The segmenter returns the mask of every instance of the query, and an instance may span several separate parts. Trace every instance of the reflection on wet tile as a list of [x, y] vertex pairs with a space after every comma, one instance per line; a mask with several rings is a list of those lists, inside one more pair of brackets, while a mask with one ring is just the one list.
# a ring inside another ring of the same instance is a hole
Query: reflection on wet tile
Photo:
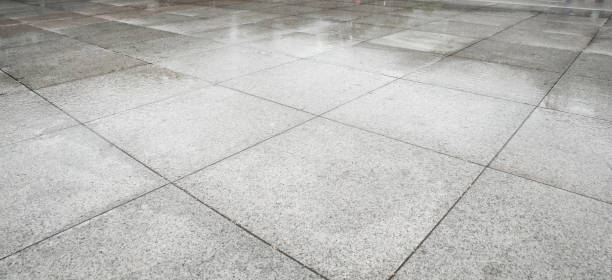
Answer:
[[610, 205], [585, 198], [517, 177], [488, 169], [416, 252], [396, 276], [397, 280], [416, 279], [444, 279], [493, 278], [516, 279], [527, 278], [533, 275], [548, 279], [573, 279], [585, 277], [591, 277], [595, 279], [606, 279], [612, 272], [607, 265], [612, 247], [608, 235], [612, 225], [609, 218]]
[[612, 56], [598, 54], [592, 53], [582, 53], [570, 68], [567, 74], [574, 75], [578, 75], [593, 78], [612, 80]]
[[0, 122], [0, 146], [6, 145], [64, 128], [77, 124], [76, 122], [43, 99], [32, 92], [22, 87], [5, 92], [0, 95], [0, 118], [3, 122]]
[[533, 107], [526, 105], [449, 89], [400, 80], [392, 83], [368, 95], [328, 113], [326, 117], [421, 146], [485, 165], [491, 160], [528, 114]]
[[322, 119], [317, 119], [182, 180], [177, 183], [211, 206], [228, 215], [249, 230], [332, 279], [384, 279], [393, 272], [479, 172], [481, 167]]
[[95, 24], [78, 27], [73, 30], [65, 29], [61, 31], [78, 40], [100, 46], [106, 48], [110, 48], [142, 41], [157, 39], [174, 35], [173, 33], [163, 31], [144, 27], [140, 27], [133, 25], [110, 22], [104, 22], [106, 23]]
[[263, 50], [270, 50], [301, 58], [310, 57], [334, 48], [354, 44], [358, 42], [350, 39], [345, 39], [340, 36], [328, 35], [324, 34], [318, 35], [308, 34], [310, 33], [295, 32], [271, 38], [264, 39], [248, 43], [249, 46]]
[[407, 75], [407, 79], [464, 90], [485, 95], [492, 96], [535, 105], [546, 93], [553, 85], [560, 74], [547, 71], [530, 69], [476, 60], [451, 57], [433, 65], [422, 69], [413, 74]]
[[536, 30], [530, 30], [514, 28], [510, 28], [492, 37], [493, 39], [506, 42], [515, 43], [540, 47], [555, 48], [568, 50], [579, 51], [586, 47], [591, 38], [586, 36], [571, 34], [563, 34], [543, 32]]
[[448, 54], [459, 50], [471, 44], [476, 39], [443, 34], [410, 30], [403, 31], [376, 39], [370, 41], [371, 43], [420, 51], [431, 52], [443, 54]]
[[169, 58], [195, 54], [211, 49], [216, 49], [225, 45], [209, 40], [191, 37], [183, 35], [175, 35], [158, 39], [144, 41], [128, 44], [113, 48], [114, 51], [120, 53], [149, 62], [156, 62]]
[[598, 27], [594, 25], [572, 23], [551, 21], [549, 22], [542, 22], [538, 20], [526, 20], [514, 26], [514, 28], [521, 29], [533, 30], [537, 30], [543, 32], [561, 34], [570, 34], [581, 35], [591, 37], [597, 32]]
[[169, 12], [169, 13], [181, 15], [199, 17], [203, 18], [207, 18], [219, 16], [224, 16], [236, 12], [235, 10], [227, 9], [212, 7], [203, 7], [199, 8], [196, 8]]
[[477, 38], [483, 38], [488, 37], [502, 30], [502, 28], [495, 26], [479, 24], [455, 21], [445, 21], [437, 21], [418, 26], [410, 29], [416, 30], [423, 31], [446, 34], [457, 36]]
[[509, 17], [501, 16], [494, 14], [483, 12], [468, 12], [453, 16], [448, 19], [455, 21], [462, 21], [479, 24], [498, 26], [503, 27], [507, 27], [520, 21], [524, 18], [522, 17]]
[[71, 28], [79, 26], [100, 23], [108, 21], [102, 18], [87, 16], [83, 16], [83, 17], [59, 20], [47, 21], [36, 23], [30, 24], [43, 29], [61, 33], [63, 29]]
[[400, 7], [383, 6], [377, 5], [373, 5], [364, 4], [360, 5], [357, 5], [342, 7], [337, 8], [339, 9], [351, 11], [369, 13], [382, 13], [389, 12], [401, 9]]
[[612, 176], [610, 158], [612, 154], [612, 122], [589, 118], [567, 113], [542, 109], [537, 109], [494, 161], [492, 167], [506, 171], [568, 190], [603, 200], [612, 203]]
[[219, 82], [271, 67], [291, 61], [296, 59], [283, 55], [263, 50], [258, 50], [241, 46], [233, 46], [172, 58], [157, 63], [166, 68], [179, 72], [195, 76], [211, 82]]
[[570, 65], [579, 52], [566, 50], [525, 45], [515, 43], [505, 42], [494, 40], [484, 40], [456, 54], [459, 56], [519, 66], [558, 72], [563, 72]]
[[172, 23], [148, 26], [148, 27], [181, 34], [191, 34], [222, 28], [244, 24], [254, 23], [274, 18], [281, 17], [281, 15], [249, 11], [244, 10], [242, 11], [236, 11], [223, 16], [191, 20]]
[[379, 26], [367, 24], [363, 24], [351, 22], [347, 22], [331, 25], [327, 28], [321, 30], [322, 33], [328, 33], [332, 37], [349, 40], [368, 40], [379, 37], [402, 30], [401, 28], [392, 27], [384, 26]]
[[295, 17], [291, 17], [284, 17], [275, 19], [267, 20], [257, 23], [257, 25], [288, 31], [296, 31], [314, 33], [319, 33], [331, 27], [340, 23], [334, 21], [322, 20], [314, 18]]
[[392, 11], [387, 14], [406, 16], [431, 19], [432, 18], [447, 18], [467, 11], [464, 9], [457, 9], [436, 7], [422, 6], [418, 6], [420, 7], [409, 8], [398, 10]]
[[597, 26], [601, 26], [606, 22], [606, 18], [594, 18], [590, 16], [580, 16], [570, 15], [548, 14], [546, 13], [535, 16], [532, 20], [536, 21], [545, 22], [561, 22], [577, 24], [588, 24]]
[[392, 78], [371, 73], [338, 66], [301, 60], [225, 82], [223, 85], [233, 88], [316, 114], [322, 113], [334, 107], [368, 92], [392, 80]]
[[324, 20], [341, 21], [349, 21], [357, 19], [371, 14], [367, 13], [357, 12], [342, 10], [326, 10], [318, 12], [310, 13], [301, 15], [302, 17], [320, 19]]
[[67, 227], [72, 226], [88, 218], [163, 184], [159, 177], [85, 128], [77, 126], [1, 148], [0, 153], [0, 168], [3, 172], [4, 179], [0, 181], [0, 197], [4, 198], [0, 211], [0, 229], [3, 233], [3, 241], [0, 245], [0, 256], [4, 256], [49, 236]]
[[171, 14], [167, 13], [161, 13], [153, 15], [149, 15], [142, 17], [138, 17], [126, 19], [120, 21], [127, 23], [142, 26], [158, 25], [168, 23], [178, 22], [191, 20], [194, 18], [189, 16]]
[[393, 15], [379, 14], [369, 16], [360, 18], [354, 22], [361, 23], [383, 26], [395, 27], [404, 28], [408, 28], [423, 24], [431, 21], [434, 19], [427, 19], [410, 17]]
[[612, 38], [610, 39], [603, 39], [595, 38], [584, 51], [584, 52], [589, 53], [601, 54], [603, 55], [612, 56]]
[[276, 29], [254, 24], [247, 24], [245, 25], [241, 25], [224, 28], [192, 34], [191, 36], [212, 40], [228, 44], [242, 43], [261, 39], [271, 37], [279, 36], [288, 32], [288, 31]]
[[10, 25], [0, 26], [0, 49], [14, 47], [42, 42], [52, 40], [59, 39], [63, 37], [57, 34], [27, 25], [18, 24], [20, 25]]
[[607, 80], [593, 79], [579, 76], [565, 75], [557, 84], [543, 102], [542, 106], [567, 112], [574, 113], [586, 116], [595, 117], [605, 119], [612, 121], [612, 80]]
[[267, 13], [271, 13], [287, 15], [299, 15], [307, 13], [316, 12], [322, 10], [319, 8], [312, 7], [293, 5], [282, 5], [273, 7], [263, 10], [261, 10]]
[[340, 48], [314, 56], [312, 59], [340, 65], [344, 65], [360, 69], [397, 77], [401, 77], [420, 68], [438, 61], [443, 56], [439, 55], [405, 49], [367, 43], [362, 43], [351, 47]]
[[188, 75], [181, 74], [153, 65], [144, 65], [104, 75], [97, 76], [72, 82], [64, 83], [56, 86], [40, 89], [40, 93], [52, 102], [73, 116], [83, 122], [120, 112], [175, 95], [207, 86], [209, 83]]
[[[162, 102], [152, 104], [111, 117], [99, 120], [90, 124], [94, 129], [154, 169], [173, 180], [235, 153], [310, 118], [308, 114], [221, 87], [208, 87], [201, 90], [172, 98]], [[167, 145], [170, 141], [174, 145]]]

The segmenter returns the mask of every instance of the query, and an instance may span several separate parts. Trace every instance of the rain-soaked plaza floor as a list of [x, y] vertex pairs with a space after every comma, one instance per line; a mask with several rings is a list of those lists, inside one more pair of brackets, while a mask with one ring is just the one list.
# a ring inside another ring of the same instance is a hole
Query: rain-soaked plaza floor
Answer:
[[0, 1], [0, 279], [612, 279], [612, 19], [612, 1], [493, 0], [489, 1], [271, 0], [106, 0], [84, 1], [56, 0]]

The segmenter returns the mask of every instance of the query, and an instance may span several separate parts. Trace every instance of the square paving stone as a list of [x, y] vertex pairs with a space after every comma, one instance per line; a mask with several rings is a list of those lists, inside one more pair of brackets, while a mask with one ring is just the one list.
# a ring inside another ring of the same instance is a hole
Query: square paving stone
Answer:
[[546, 70], [556, 72], [564, 72], [573, 61], [579, 52], [574, 51], [552, 48], [525, 45], [518, 43], [514, 43], [499, 41], [490, 39], [484, 40], [457, 53], [457, 56], [476, 59], [531, 68]]
[[320, 114], [332, 108], [377, 88], [393, 80], [393, 78], [345, 67], [302, 60], [297, 61], [228, 81], [223, 83], [223, 85], [300, 109], [316, 114]]
[[406, 79], [454, 88], [490, 96], [498, 97], [515, 101], [536, 105], [554, 84], [560, 74], [548, 71], [531, 69], [456, 57], [449, 57], [435, 64], [421, 69], [414, 73], [407, 76]]
[[175, 35], [173, 36], [133, 43], [132, 43], [113, 48], [114, 51], [123, 54], [149, 62], [158, 62], [165, 59], [189, 55], [197, 54], [210, 49], [222, 48], [224, 44], [208, 40], [182, 35]]
[[442, 54], [449, 54], [465, 48], [477, 39], [444, 34], [411, 30], [406, 30], [369, 41], [371, 43], [394, 47], [416, 50], [418, 51], [431, 52]]
[[120, 112], [149, 103], [164, 99], [182, 93], [205, 87], [210, 83], [191, 76], [175, 72], [153, 65], [145, 65], [120, 71], [66, 83], [38, 90], [44, 96], [67, 112], [81, 121], [84, 122]]
[[322, 279], [313, 273], [240, 229], [230, 222], [175, 187], [164, 187], [49, 239], [0, 262], [0, 275], [4, 275], [5, 279], [73, 279], [88, 278], [93, 275], [119, 279], [262, 279]]
[[612, 80], [612, 56], [605, 55], [592, 53], [582, 53], [570, 68], [568, 71], [568, 74], [573, 75], [578, 75], [593, 78], [608, 80]]
[[77, 124], [75, 121], [57, 109], [40, 97], [27, 89], [17, 89], [9, 93], [0, 95], [0, 118], [3, 122], [0, 122], [0, 147], [12, 143], [71, 126]]
[[349, 47], [336, 49], [323, 53], [312, 58], [314, 60], [321, 61], [334, 64], [343, 65], [396, 77], [401, 77], [418, 69], [436, 62], [442, 58], [441, 55], [379, 45], [364, 42], [360, 44]]
[[329, 118], [408, 142], [485, 165], [489, 162], [518, 127], [533, 107], [526, 105], [418, 83], [400, 80], [392, 83], [368, 95], [324, 115]]
[[117, 54], [101, 48], [92, 46], [87, 48], [79, 50], [57, 52], [34, 60], [28, 59], [9, 66], [3, 69], [26, 84], [35, 89], [83, 78], [112, 72], [127, 68], [144, 64], [144, 62], [122, 55]]
[[495, 26], [480, 24], [456, 21], [445, 20], [443, 21], [436, 21], [411, 28], [411, 29], [415, 30], [438, 33], [446, 34], [465, 37], [478, 38], [483, 38], [488, 37], [502, 30], [502, 28]]
[[612, 270], [609, 264], [612, 245], [609, 239], [609, 233], [612, 229], [612, 221], [610, 217], [611, 205], [572, 194], [504, 173], [487, 170], [419, 249], [399, 272], [395, 279], [525, 279], [529, 278], [546, 279], [608, 279], [612, 274]]
[[260, 237], [331, 279], [387, 279], [447, 210], [481, 169], [481, 167], [323, 119], [316, 119], [180, 181], [179, 185]]
[[542, 109], [537, 109], [494, 161], [492, 167], [585, 195], [612, 203], [612, 162], [612, 122], [594, 119], [567, 113]]
[[220, 87], [209, 87], [204, 89], [145, 106], [117, 115], [92, 122], [91, 127], [157, 171], [171, 179], [175, 179], [213, 163], [310, 118], [310, 115], [276, 104]]
[[538, 30], [530, 30], [514, 28], [510, 28], [492, 37], [495, 40], [512, 43], [518, 43], [531, 46], [553, 48], [575, 51], [579, 51], [583, 49], [587, 46], [591, 39], [590, 37], [573, 34], [563, 34], [542, 32]]
[[233, 46], [229, 47], [217, 49], [204, 52], [177, 57], [161, 61], [158, 64], [166, 68], [176, 71], [199, 77], [211, 82], [219, 82], [282, 64], [297, 59], [284, 55], [270, 52], [266, 50], [259, 50], [241, 46]]
[[612, 121], [612, 80], [607, 80], [593, 79], [579, 76], [565, 75], [551, 91], [543, 102], [542, 106], [549, 108], [577, 114], [604, 119]]
[[163, 184], [159, 177], [85, 128], [77, 126], [1, 148], [0, 155], [0, 168], [3, 174], [0, 183], [0, 196], [2, 200], [0, 208], [0, 230], [3, 234], [3, 241], [0, 246], [0, 255], [3, 257], [33, 243], [41, 240], [59, 231], [106, 210], [111, 207]]
[[307, 58], [334, 48], [359, 43], [356, 40], [346, 39], [336, 35], [322, 34], [315, 35], [301, 32], [296, 32], [292, 33], [284, 34], [277, 37], [268, 38], [248, 43], [248, 46], [266, 51], [274, 51], [300, 58]]

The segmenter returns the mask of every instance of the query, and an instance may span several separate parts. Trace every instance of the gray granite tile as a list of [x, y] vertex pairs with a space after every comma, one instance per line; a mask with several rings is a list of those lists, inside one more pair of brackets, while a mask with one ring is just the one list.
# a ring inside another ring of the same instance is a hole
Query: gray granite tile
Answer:
[[595, 18], [591, 16], [568, 15], [564, 14], [565, 15], [556, 14], [544, 13], [536, 16], [532, 19], [537, 21], [546, 22], [561, 22], [577, 24], [582, 24], [600, 26], [606, 22], [606, 18]]
[[291, 17], [284, 17], [267, 20], [259, 22], [256, 24], [263, 26], [277, 29], [289, 32], [289, 31], [296, 32], [306, 32], [310, 33], [315, 34], [323, 32], [328, 29], [332, 26], [339, 25], [339, 23], [334, 21], [317, 19], [318, 18], [312, 18], [289, 16]]
[[247, 24], [245, 25], [240, 25], [197, 33], [192, 34], [192, 36], [216, 41], [227, 44], [235, 44], [258, 40], [271, 37], [277, 37], [289, 32], [286, 30], [282, 30], [254, 24]]
[[605, 55], [610, 56], [612, 57], [612, 38], [610, 39], [603, 39], [595, 38], [584, 51], [584, 52], [589, 53], [593, 53]]
[[260, 50], [239, 46], [233, 46], [222, 48], [164, 60], [158, 63], [161, 66], [179, 72], [195, 76], [211, 82], [219, 82], [258, 71], [295, 60], [295, 58], [275, 53], [265, 50]]
[[9, 93], [0, 95], [0, 118], [3, 122], [0, 122], [0, 146], [2, 146], [51, 132], [77, 124], [75, 121], [32, 92], [24, 87], [20, 89], [16, 89]]
[[58, 39], [63, 37], [55, 33], [44, 30], [28, 25], [19, 24], [17, 25], [10, 25], [0, 26], [0, 49], [20, 46]]
[[468, 12], [453, 16], [449, 18], [450, 20], [467, 22], [471, 23], [489, 25], [503, 27], [507, 27], [517, 23], [521, 21], [521, 18], [513, 17], [508, 17], [500, 16], [483, 12], [473, 11], [475, 12]]
[[368, 95], [328, 113], [326, 117], [421, 146], [485, 165], [490, 161], [529, 113], [533, 107], [526, 105], [418, 83], [400, 80], [392, 83]]
[[530, 178], [535, 180], [606, 201], [612, 202], [612, 170], [611, 166], [612, 150], [612, 122], [593, 119], [571, 114], [543, 109], [537, 109], [493, 163], [492, 167]]
[[3, 201], [0, 208], [0, 230], [3, 234], [3, 241], [0, 246], [0, 255], [4, 256], [40, 240], [120, 203], [163, 184], [160, 178], [83, 127], [77, 126], [1, 148], [0, 157], [0, 169], [3, 173], [0, 183], [0, 196]]
[[468, 46], [477, 39], [444, 34], [410, 30], [403, 31], [369, 41], [374, 44], [378, 44], [388, 46], [415, 50], [419, 51], [439, 53], [440, 54], [450, 54]]
[[565, 75], [544, 100], [542, 104], [544, 107], [587, 116], [605, 119], [612, 121], [612, 80], [607, 80], [593, 79], [579, 76]]
[[0, 262], [0, 273], [7, 279], [67, 279], [88, 278], [93, 275], [109, 278], [164, 279], [320, 279], [318, 276], [241, 230], [233, 224], [181, 191], [173, 187], [165, 187], [93, 219]]
[[393, 78], [340, 66], [313, 62], [314, 61], [301, 60], [225, 82], [223, 85], [278, 102], [316, 114], [322, 113], [332, 108], [368, 92], [393, 80]]
[[394, 33], [402, 30], [402, 28], [393, 27], [385, 26], [380, 26], [367, 24], [363, 24], [351, 22], [344, 22], [344, 23], [333, 25], [331, 25], [326, 28], [321, 29], [321, 32], [328, 34], [330, 34], [330, 38], [331, 37], [348, 40], [358, 40], [363, 41], [372, 39], [384, 36], [388, 34]]
[[41, 94], [67, 112], [81, 121], [84, 122], [110, 115], [186, 92], [206, 87], [209, 83], [191, 76], [174, 72], [154, 65], [145, 65], [124, 70], [45, 88], [38, 90]]
[[467, 186], [481, 167], [322, 119], [317, 119], [182, 180], [178, 184], [215, 208], [231, 217], [246, 228], [331, 279], [385, 279], [393, 272]]
[[369, 13], [357, 12], [343, 10], [333, 9], [331, 10], [325, 10], [301, 15], [302, 17], [319, 19], [323, 20], [342, 21], [350, 21], [366, 16], [370, 15]]
[[365, 4], [348, 6], [344, 7], [340, 7], [337, 9], [339, 9], [358, 12], [371, 13], [371, 14], [376, 13], [381, 13], [390, 12], [401, 9], [400, 7], [383, 6], [377, 5], [368, 5], [367, 3]]
[[591, 38], [586, 36], [571, 34], [563, 34], [542, 32], [538, 30], [530, 30], [514, 28], [510, 28], [510, 29], [503, 31], [492, 37], [493, 39], [505, 42], [516, 43], [533, 46], [542, 47], [562, 49], [566, 50], [579, 51], [586, 47]]
[[64, 19], [34, 23], [30, 24], [42, 29], [57, 32], [62, 34], [62, 30], [76, 27], [81, 26], [99, 23], [107, 22], [108, 20], [102, 18], [90, 16], [83, 16], [78, 18]]
[[219, 16], [223, 16], [231, 14], [236, 12], [236, 10], [213, 7], [198, 7], [195, 8], [169, 12], [169, 13], [181, 15], [191, 16], [203, 18], [207, 18]]
[[593, 53], [582, 53], [570, 68], [568, 71], [568, 74], [573, 75], [578, 75], [593, 78], [601, 79], [612, 80], [612, 56], [605, 55]]
[[407, 74], [415, 71], [420, 68], [431, 64], [441, 59], [441, 55], [379, 45], [364, 42], [350, 47], [335, 49], [313, 57], [313, 60], [321, 61], [334, 64], [347, 66], [368, 71], [377, 72], [386, 75], [397, 77], [402, 77]]
[[608, 234], [612, 229], [610, 217], [611, 206], [606, 204], [561, 191], [527, 180], [503, 173], [487, 170], [454, 209], [399, 272], [396, 279], [523, 279], [527, 278], [550, 279], [606, 279], [612, 276], [612, 270], [609, 265], [612, 246]]
[[191, 34], [222, 28], [244, 24], [254, 23], [283, 16], [283, 15], [244, 10], [242, 11], [236, 11], [232, 13], [221, 16], [201, 19], [197, 19], [189, 21], [185, 21], [174, 23], [155, 25], [149, 27], [167, 31], [182, 34]]
[[525, 45], [518, 43], [505, 42], [489, 39], [491, 40], [484, 40], [457, 53], [457, 56], [482, 60], [531, 68], [546, 70], [556, 72], [564, 72], [573, 61], [579, 52], [574, 51], [552, 48]]
[[0, 72], [0, 95], [3, 95], [14, 91], [24, 87], [18, 82], [11, 77], [3, 72]]
[[146, 106], [91, 123], [93, 128], [137, 158], [169, 178], [174, 179], [187, 174], [221, 159], [306, 120], [310, 116], [295, 110], [227, 89], [219, 87], [207, 87], [207, 88]]
[[[111, 48], [123, 45], [136, 43], [138, 42], [168, 37], [175, 35], [174, 33], [159, 30], [150, 28], [126, 24], [121, 27], [119, 23], [109, 22], [82, 26], [76, 28], [76, 36], [69, 30], [63, 30], [60, 32], [69, 32], [66, 34], [78, 40], [100, 46], [106, 48]], [[117, 28], [109, 28], [109, 30], [105, 30], [105, 28], [94, 28], [94, 26], [108, 24], [112, 23], [117, 24]]]
[[426, 23], [434, 19], [428, 19], [412, 17], [394, 15], [382, 14], [375, 14], [369, 16], [360, 18], [354, 21], [357, 23], [361, 23], [381, 26], [385, 26], [403, 28], [409, 28]]
[[125, 19], [120, 21], [122, 22], [130, 24], [142, 26], [146, 26], [164, 24], [185, 21], [191, 20], [194, 18], [190, 16], [172, 14], [168, 13], [156, 13], [158, 14], [149, 15], [141, 17], [137, 17]]
[[313, 7], [294, 5], [280, 5], [278, 6], [271, 7], [268, 9], [262, 10], [263, 12], [270, 13], [286, 15], [299, 15], [314, 12], [320, 11], [323, 9]]
[[107, 73], [135, 66], [144, 64], [144, 62], [121, 55], [96, 47], [85, 48], [87, 49], [54, 53], [34, 60], [31, 59], [20, 61], [3, 69], [9, 73], [35, 89], [83, 78]]
[[526, 20], [516, 25], [514, 28], [521, 29], [533, 30], [537, 30], [543, 32], [561, 34], [569, 34], [580, 35], [588, 37], [594, 36], [598, 29], [598, 27], [594, 25], [572, 23], [552, 21]]
[[441, 21], [437, 21], [417, 26], [410, 29], [416, 30], [423, 31], [446, 34], [457, 36], [476, 38], [485, 38], [490, 36], [502, 30], [502, 27], [480, 24], [471, 23], [465, 22], [445, 20]]
[[224, 44], [205, 39], [182, 35], [175, 35], [158, 39], [144, 41], [122, 45], [118, 47], [113, 48], [114, 51], [123, 54], [149, 62], [158, 62], [166, 59], [183, 56], [197, 54], [207, 50], [216, 49], [225, 46]]
[[40, 59], [44, 59], [47, 57], [70, 51], [79, 51], [96, 49], [93, 46], [67, 37], [55, 40], [42, 42], [16, 47], [4, 49], [0, 50], [0, 66], [7, 66], [22, 63], [35, 63]]
[[466, 12], [466, 9], [456, 8], [433, 7], [431, 6], [418, 6], [410, 8], [410, 7], [404, 9], [392, 11], [387, 13], [389, 14], [422, 18], [426, 18], [428, 19], [435, 18], [439, 19], [446, 18], [460, 14]]
[[294, 32], [292, 33], [284, 34], [277, 37], [272, 37], [248, 43], [248, 46], [265, 51], [273, 51], [300, 58], [310, 57], [335, 48], [358, 43], [360, 41], [342, 38], [342, 36], [331, 34], [322, 34], [316, 35], [308, 33], [298, 32]]
[[444, 86], [511, 100], [536, 105], [549, 90], [560, 75], [559, 73], [524, 68], [507, 65], [456, 57], [449, 57], [435, 64], [421, 69], [414, 73], [407, 76], [406, 79]]

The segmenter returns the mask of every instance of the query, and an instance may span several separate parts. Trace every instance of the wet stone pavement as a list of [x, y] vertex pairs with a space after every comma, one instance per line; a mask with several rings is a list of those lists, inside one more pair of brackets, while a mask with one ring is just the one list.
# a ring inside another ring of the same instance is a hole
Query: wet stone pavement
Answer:
[[313, 0], [32, 0], [16, 1], [0, 0], [0, 275], [0, 279], [612, 279], [612, 1], [472, 0], [447, 1]]

